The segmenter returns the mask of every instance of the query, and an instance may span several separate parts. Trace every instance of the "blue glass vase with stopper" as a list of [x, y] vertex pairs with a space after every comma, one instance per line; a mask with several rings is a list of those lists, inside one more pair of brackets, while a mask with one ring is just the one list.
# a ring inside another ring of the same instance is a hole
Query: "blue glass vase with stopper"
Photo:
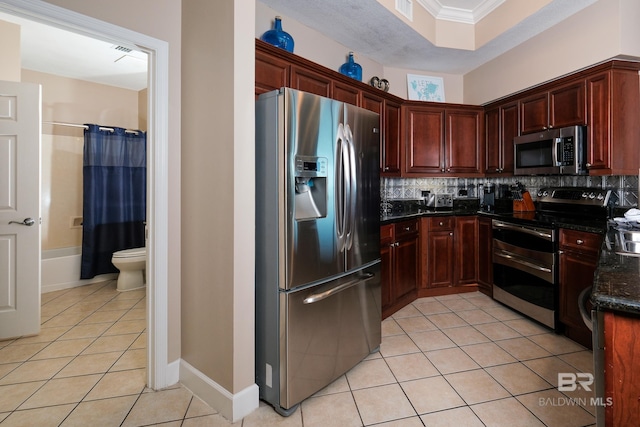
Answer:
[[362, 67], [355, 62], [353, 52], [349, 52], [348, 61], [341, 66], [339, 70], [340, 73], [347, 76], [359, 81], [362, 81]]
[[261, 36], [261, 40], [280, 48], [292, 53], [294, 49], [294, 40], [290, 34], [282, 30], [281, 16], [276, 16], [273, 29], [267, 31]]

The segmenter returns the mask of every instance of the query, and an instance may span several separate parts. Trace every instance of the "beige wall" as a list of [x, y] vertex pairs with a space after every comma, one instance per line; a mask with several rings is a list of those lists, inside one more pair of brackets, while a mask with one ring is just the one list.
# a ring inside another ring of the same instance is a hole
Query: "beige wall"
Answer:
[[[352, 49], [333, 40], [287, 16], [285, 12], [273, 10], [256, 0], [255, 38], [259, 38], [266, 31], [272, 28], [274, 16], [278, 15], [282, 17], [283, 29], [293, 36], [295, 43], [294, 50], [295, 54], [336, 71], [346, 61], [348, 53]], [[387, 79], [390, 83], [390, 93], [405, 99], [408, 97], [407, 84], [407, 74], [424, 74], [432, 76], [443, 77], [445, 89], [446, 102], [461, 103], [463, 98], [462, 76], [447, 74], [390, 67], [384, 67], [380, 64], [368, 58], [361, 55], [355, 52], [356, 61], [363, 67], [363, 82], [367, 83], [373, 76]]]
[[[181, 95], [180, 77], [181, 73], [181, 3], [173, 0], [111, 0], [107, 2], [95, 0], [45, 0], [49, 3], [168, 42], [169, 48], [169, 116], [170, 120], [168, 132], [169, 147], [167, 155], [169, 171], [169, 198], [168, 219], [169, 223], [168, 238], [169, 253], [168, 278], [168, 299], [169, 303], [168, 322], [169, 333], [168, 340], [168, 362], [178, 360], [180, 356], [180, 263], [181, 257], [180, 234], [180, 153], [181, 137], [180, 133]], [[149, 139], [149, 144], [153, 144], [153, 140]]]
[[254, 150], [254, 49], [253, 22], [245, 17], [253, 15], [254, 0], [237, 0], [233, 2], [212, 2], [208, 0], [191, 0], [183, 2], [182, 101], [182, 204], [183, 213], [182, 238], [183, 246], [182, 271], [182, 358], [191, 365], [232, 393], [237, 393], [254, 384]]
[[640, 27], [637, 23], [637, 19], [640, 15], [640, 2], [633, 0], [600, 0], [566, 20], [464, 76], [464, 102], [472, 104], [482, 104], [603, 61], [621, 54], [640, 56]]
[[2, 61], [0, 61], [0, 80], [19, 82], [21, 78], [20, 40], [20, 28], [18, 25], [4, 21], [0, 21], [0, 52], [2, 52]]
[[42, 88], [42, 114], [43, 128], [41, 157], [42, 167], [42, 250], [81, 246], [82, 228], [72, 226], [72, 218], [82, 216], [82, 177], [83, 129], [64, 126], [45, 124], [49, 122], [59, 122], [75, 124], [91, 123], [135, 129], [139, 129], [138, 92], [24, 69], [22, 73], [22, 81], [40, 84]]

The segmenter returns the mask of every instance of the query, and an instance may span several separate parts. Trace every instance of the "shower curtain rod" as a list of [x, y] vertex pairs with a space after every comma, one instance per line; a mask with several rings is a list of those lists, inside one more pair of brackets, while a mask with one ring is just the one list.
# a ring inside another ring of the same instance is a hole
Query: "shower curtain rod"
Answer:
[[[88, 125], [69, 123], [60, 122], [46, 121], [41, 122], [44, 124], [63, 126], [80, 128], [87, 129], [88, 129]], [[112, 132], [116, 129], [109, 127], [104, 127], [100, 126], [99, 129], [108, 131]], [[138, 134], [138, 132], [139, 131], [126, 129], [125, 132], [127, 133], [131, 133]]]

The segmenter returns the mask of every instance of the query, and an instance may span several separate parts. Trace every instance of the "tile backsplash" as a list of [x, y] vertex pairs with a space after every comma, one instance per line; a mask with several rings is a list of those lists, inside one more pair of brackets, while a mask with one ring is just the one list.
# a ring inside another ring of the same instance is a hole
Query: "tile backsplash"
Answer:
[[479, 197], [478, 192], [479, 185], [495, 184], [512, 184], [519, 182], [526, 188], [535, 199], [535, 195], [540, 188], [552, 186], [567, 187], [581, 187], [608, 188], [614, 190], [617, 194], [619, 201], [618, 205], [622, 207], [633, 207], [638, 205], [638, 189], [639, 179], [637, 175], [625, 176], [525, 176], [497, 178], [381, 178], [381, 201], [384, 205], [389, 200], [410, 199], [420, 199], [423, 189], [437, 194], [450, 193], [456, 197], [466, 192], [466, 197]]

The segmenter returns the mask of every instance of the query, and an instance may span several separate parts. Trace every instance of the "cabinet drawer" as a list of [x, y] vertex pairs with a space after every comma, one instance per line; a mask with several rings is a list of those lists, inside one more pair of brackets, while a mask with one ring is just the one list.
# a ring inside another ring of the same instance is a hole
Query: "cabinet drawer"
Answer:
[[394, 225], [392, 224], [387, 224], [389, 225], [385, 225], [381, 226], [380, 231], [380, 241], [382, 242], [393, 241], [394, 237]]
[[565, 229], [560, 229], [560, 238], [559, 243], [560, 249], [577, 251], [589, 253], [596, 255], [599, 251], [602, 243], [602, 237], [600, 234], [583, 232]]
[[405, 221], [395, 224], [395, 239], [399, 238], [404, 235], [413, 234], [418, 232], [418, 219], [415, 220]]
[[429, 230], [432, 231], [453, 230], [455, 225], [455, 217], [451, 216], [446, 217], [437, 217], [429, 218]]

